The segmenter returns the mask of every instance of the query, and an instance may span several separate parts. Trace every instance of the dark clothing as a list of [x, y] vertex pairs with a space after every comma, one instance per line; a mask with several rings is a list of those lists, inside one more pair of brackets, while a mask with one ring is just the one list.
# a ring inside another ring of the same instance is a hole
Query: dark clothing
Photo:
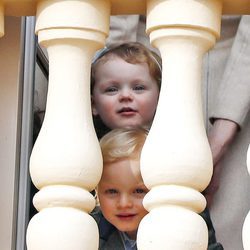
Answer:
[[[119, 232], [115, 227], [106, 220], [99, 209], [95, 209], [91, 214], [97, 222], [99, 230], [99, 250], [125, 250], [125, 247], [123, 241]], [[223, 247], [220, 243], [216, 242], [215, 231], [213, 227], [209, 212], [207, 208], [200, 214], [202, 216], [206, 223], [208, 227], [208, 234], [209, 239], [208, 246], [208, 250], [223, 250]]]
[[98, 139], [100, 139], [107, 133], [111, 131], [111, 129], [106, 126], [102, 121], [99, 116], [92, 116], [95, 130], [96, 134]]
[[216, 239], [215, 232], [210, 216], [210, 214], [208, 208], [206, 207], [204, 211], [200, 214], [205, 221], [207, 225], [208, 229], [208, 250], [222, 250], [224, 249], [221, 243], [218, 243]]
[[118, 230], [111, 224], [105, 219], [103, 215], [99, 209], [95, 209], [91, 214], [96, 221], [99, 229], [99, 250], [121, 250], [125, 249], [123, 242]]

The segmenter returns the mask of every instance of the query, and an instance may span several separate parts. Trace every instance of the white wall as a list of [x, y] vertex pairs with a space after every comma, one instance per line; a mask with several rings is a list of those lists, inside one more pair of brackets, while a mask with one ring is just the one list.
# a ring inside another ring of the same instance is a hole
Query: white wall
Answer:
[[15, 187], [16, 189], [15, 179], [17, 176], [17, 168], [18, 170], [16, 154], [19, 130], [20, 123], [20, 119], [18, 119], [18, 101], [20, 93], [19, 88], [19, 71], [20, 49], [20, 36], [21, 18], [9, 17], [5, 17], [5, 36], [0, 39], [0, 223], [0, 248], [8, 250], [13, 249], [12, 240], [14, 240], [15, 235], [14, 231], [15, 227], [15, 218], [16, 200]]

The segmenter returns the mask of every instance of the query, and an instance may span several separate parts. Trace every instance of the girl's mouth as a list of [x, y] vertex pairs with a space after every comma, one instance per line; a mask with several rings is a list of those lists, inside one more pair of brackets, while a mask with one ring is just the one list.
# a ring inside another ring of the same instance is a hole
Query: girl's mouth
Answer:
[[125, 115], [132, 115], [136, 113], [136, 110], [133, 109], [129, 107], [125, 107], [121, 109], [117, 112], [120, 114]]

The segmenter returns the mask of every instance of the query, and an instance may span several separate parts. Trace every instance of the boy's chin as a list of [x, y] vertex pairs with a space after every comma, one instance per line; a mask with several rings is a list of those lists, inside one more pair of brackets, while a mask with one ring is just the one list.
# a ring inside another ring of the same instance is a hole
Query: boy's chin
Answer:
[[118, 229], [120, 228], [117, 229], [122, 232], [127, 234], [127, 235], [130, 239], [134, 239], [135, 241], [137, 233], [137, 227], [136, 229], [132, 229], [128, 228], [127, 229], [123, 228]]

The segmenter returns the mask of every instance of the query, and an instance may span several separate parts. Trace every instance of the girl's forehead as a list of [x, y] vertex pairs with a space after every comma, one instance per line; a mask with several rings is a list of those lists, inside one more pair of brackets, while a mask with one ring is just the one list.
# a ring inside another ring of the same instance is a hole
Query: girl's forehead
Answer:
[[134, 54], [133, 53], [129, 54], [123, 53], [119, 54], [114, 51], [107, 52], [107, 53], [102, 56], [98, 59], [96, 61], [96, 65], [98, 65], [100, 63], [104, 63], [108, 61], [113, 60], [119, 59], [131, 64], [135, 64], [146, 63], [148, 62], [148, 58], [144, 55]]
[[97, 60], [97, 64], [104, 63], [108, 61], [118, 59], [122, 59], [123, 61], [123, 58], [111, 52], [109, 53], [108, 53], [104, 55], [99, 59]]
[[117, 56], [114, 56], [104, 59], [97, 63], [97, 65], [95, 67], [95, 72], [99, 72], [97, 71], [104, 66], [105, 67], [107, 67], [112, 64], [113, 66], [120, 65], [128, 67], [136, 67], [142, 68], [148, 70], [149, 70], [149, 67], [147, 63], [145, 62], [133, 61], [129, 61]]

